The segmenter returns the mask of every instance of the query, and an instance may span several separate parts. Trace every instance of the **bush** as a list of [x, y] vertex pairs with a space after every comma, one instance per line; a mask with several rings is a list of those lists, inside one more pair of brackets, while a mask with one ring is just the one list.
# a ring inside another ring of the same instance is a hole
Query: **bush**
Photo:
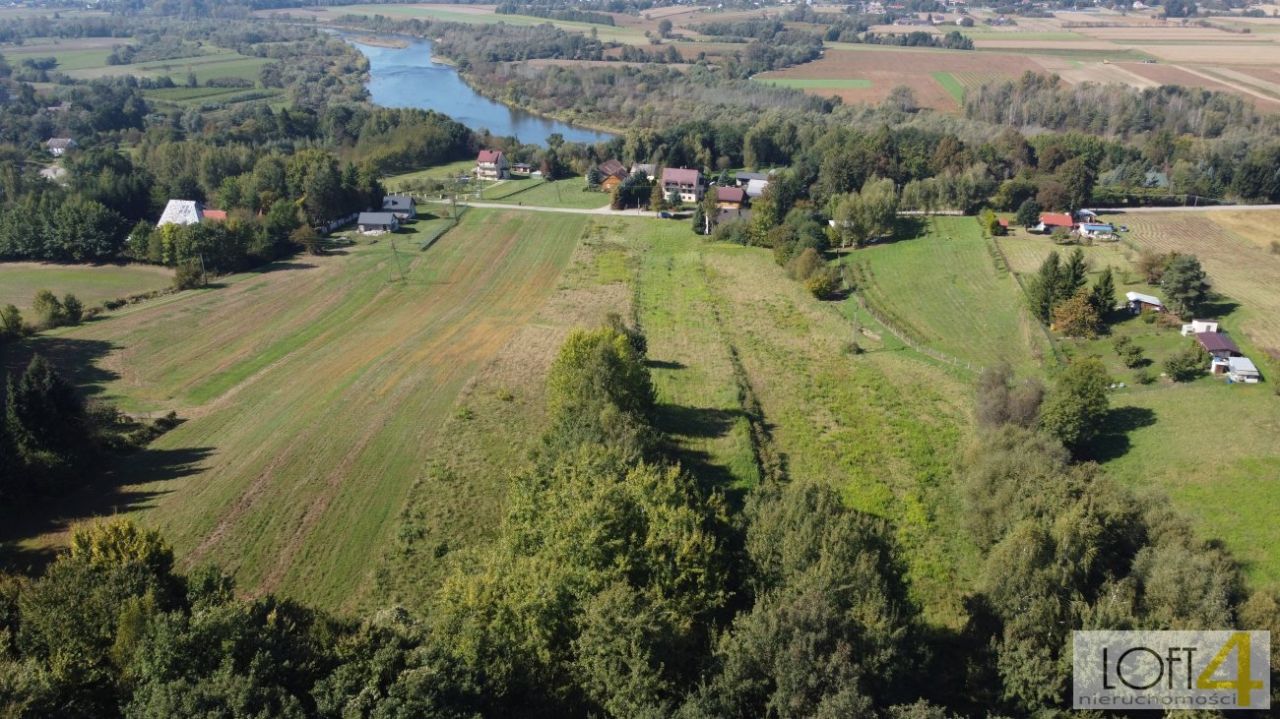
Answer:
[[1134, 382], [1140, 385], [1148, 385], [1154, 382], [1156, 378], [1155, 374], [1148, 368], [1144, 367], [1136, 370], [1134, 374]]
[[82, 303], [72, 294], [68, 293], [64, 298], [62, 302], [64, 317], [64, 323], [68, 325], [74, 325], [78, 324], [82, 321], [84, 314], [84, 308]]
[[1210, 356], [1198, 343], [1194, 342], [1182, 351], [1170, 356], [1164, 363], [1165, 372], [1176, 382], [1186, 382], [1195, 380], [1204, 374], [1210, 361]]
[[827, 299], [833, 296], [839, 287], [839, 276], [834, 268], [826, 267], [812, 274], [804, 282], [806, 289], [819, 299]]
[[807, 248], [787, 264], [787, 271], [790, 277], [802, 282], [807, 280], [824, 267], [825, 263], [817, 251], [811, 248]]
[[206, 284], [204, 273], [197, 264], [188, 262], [180, 265], [175, 269], [174, 284], [174, 288], [178, 291], [202, 287]]
[[65, 310], [62, 304], [54, 294], [48, 290], [40, 290], [35, 295], [32, 304], [32, 308], [37, 329], [44, 330], [60, 326], [65, 323]]

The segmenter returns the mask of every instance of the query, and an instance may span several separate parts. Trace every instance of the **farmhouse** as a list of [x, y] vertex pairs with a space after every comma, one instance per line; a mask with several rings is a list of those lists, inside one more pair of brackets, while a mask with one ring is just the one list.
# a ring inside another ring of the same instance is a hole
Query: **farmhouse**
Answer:
[[56, 157], [60, 157], [64, 155], [66, 151], [77, 148], [78, 146], [75, 140], [71, 138], [51, 138], [45, 143], [47, 149], [52, 156]]
[[358, 231], [363, 234], [378, 234], [396, 231], [400, 224], [393, 212], [361, 212], [357, 219]]
[[619, 185], [627, 176], [627, 172], [625, 166], [619, 161], [615, 159], [611, 159], [599, 164], [597, 168], [601, 176], [601, 189], [605, 191], [611, 191]]
[[1164, 306], [1162, 301], [1155, 297], [1150, 295], [1130, 291], [1126, 293], [1127, 305], [1131, 312], [1138, 314], [1144, 311], [1148, 310], [1156, 312], [1164, 312]]
[[716, 195], [716, 208], [737, 210], [741, 209], [747, 201], [746, 193], [744, 189], [737, 187], [715, 187]]
[[1063, 213], [1045, 213], [1040, 215], [1040, 222], [1033, 229], [1038, 232], [1050, 233], [1057, 229], [1061, 229], [1070, 230], [1074, 227], [1075, 223], [1070, 214]]
[[1227, 376], [1232, 382], [1247, 383], [1258, 383], [1261, 378], [1260, 373], [1252, 361], [1245, 357], [1232, 357], [1228, 359]]
[[499, 180], [508, 179], [510, 166], [503, 152], [499, 150], [482, 150], [478, 153], [475, 174], [479, 179], [488, 180]]
[[662, 186], [667, 194], [674, 192], [678, 194], [681, 201], [689, 203], [698, 202], [703, 196], [704, 192], [701, 173], [698, 169], [674, 168], [664, 168], [662, 175]]
[[1113, 239], [1115, 230], [1114, 225], [1102, 223], [1084, 222], [1078, 226], [1077, 233], [1081, 238], [1100, 239]]
[[630, 174], [643, 173], [648, 180], [652, 182], [656, 177], [657, 168], [655, 164], [647, 163], [635, 163], [630, 169]]
[[403, 221], [416, 218], [416, 203], [413, 197], [402, 195], [388, 195], [383, 198], [382, 209], [385, 212], [390, 212], [395, 215], [398, 221]]
[[1219, 322], [1211, 320], [1197, 320], [1193, 319], [1191, 323], [1182, 325], [1181, 334], [1184, 337], [1202, 333], [1215, 333], [1219, 332]]

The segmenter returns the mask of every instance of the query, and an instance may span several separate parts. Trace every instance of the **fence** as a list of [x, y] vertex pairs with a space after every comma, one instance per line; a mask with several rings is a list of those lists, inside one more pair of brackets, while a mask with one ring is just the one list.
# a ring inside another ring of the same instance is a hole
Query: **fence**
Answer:
[[[989, 250], [993, 250], [995, 254], [1016, 282], [1025, 300], [1029, 301], [1030, 295], [1023, 280], [1013, 268], [998, 241], [987, 233], [984, 228], [983, 234], [988, 244]], [[1038, 319], [1033, 317], [1032, 320], [1044, 336], [1056, 362], [1060, 364], [1064, 361], [1056, 339], [1048, 329]]]

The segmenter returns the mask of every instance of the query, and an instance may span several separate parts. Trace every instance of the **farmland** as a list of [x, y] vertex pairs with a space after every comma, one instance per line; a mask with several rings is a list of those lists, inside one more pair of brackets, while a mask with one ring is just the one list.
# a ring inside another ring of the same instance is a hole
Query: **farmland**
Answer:
[[12, 304], [26, 312], [33, 297], [38, 290], [48, 289], [60, 297], [68, 293], [73, 294], [88, 307], [104, 301], [165, 288], [172, 283], [172, 272], [165, 268], [146, 265], [104, 265], [100, 266], [23, 263], [2, 263], [0, 267], [0, 305]]
[[[190, 563], [216, 558], [237, 575], [245, 592], [276, 590], [332, 607], [354, 607], [370, 597], [351, 588], [368, 586], [373, 558], [384, 543], [409, 490], [439, 453], [432, 441], [463, 387], [528, 323], [554, 289], [582, 231], [584, 219], [574, 216], [536, 216], [474, 211], [426, 252], [392, 252], [386, 239], [334, 256], [301, 259], [228, 280], [227, 286], [144, 307], [48, 338], [60, 352], [91, 354], [96, 367], [82, 378], [125, 408], [136, 411], [177, 410], [187, 421], [122, 470], [123, 488], [109, 506], [143, 513], [148, 523], [162, 528]], [[471, 494], [456, 496], [455, 513], [470, 512]]]

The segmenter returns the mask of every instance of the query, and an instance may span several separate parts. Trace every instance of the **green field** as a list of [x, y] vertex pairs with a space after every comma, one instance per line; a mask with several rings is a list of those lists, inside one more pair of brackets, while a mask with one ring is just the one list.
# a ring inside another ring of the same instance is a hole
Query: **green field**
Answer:
[[35, 293], [43, 289], [49, 289], [60, 297], [68, 293], [74, 294], [88, 307], [104, 301], [165, 288], [172, 284], [172, 271], [168, 268], [146, 265], [104, 265], [98, 266], [25, 263], [0, 263], [0, 305], [11, 304], [26, 312]]
[[245, 56], [230, 50], [215, 50], [207, 54], [197, 56], [154, 61], [133, 64], [84, 68], [67, 74], [80, 79], [89, 79], [108, 76], [131, 75], [153, 77], [167, 76], [180, 83], [185, 82], [189, 74], [194, 74], [197, 81], [203, 83], [216, 78], [231, 78], [248, 80], [257, 83], [262, 67], [273, 61], [269, 59]]
[[825, 79], [803, 78], [757, 78], [758, 81], [777, 86], [801, 89], [866, 89], [872, 86], [871, 81], [866, 79], [853, 79], [833, 78]]
[[987, 240], [973, 217], [930, 217], [927, 231], [922, 236], [865, 248], [854, 253], [848, 258], [869, 270], [861, 291], [868, 300], [917, 341], [980, 368], [1004, 361], [1016, 367], [1033, 367], [1048, 351], [1043, 335], [1024, 309], [1021, 291], [1010, 274], [997, 269]]
[[482, 196], [483, 200], [532, 206], [560, 207], [584, 209], [594, 209], [607, 206], [610, 201], [610, 195], [604, 192], [587, 190], [586, 181], [582, 176], [551, 182], [545, 182], [536, 178], [525, 180], [506, 181], [485, 190]]
[[964, 103], [965, 87], [955, 76], [948, 72], [933, 72], [932, 77], [960, 104]]
[[368, 600], [374, 561], [384, 547], [410, 487], [424, 476], [429, 462], [447, 449], [433, 445], [441, 423], [468, 382], [528, 323], [553, 289], [583, 229], [585, 218], [567, 215], [524, 215], [472, 210], [457, 228], [425, 252], [393, 251], [387, 237], [329, 257], [299, 259], [226, 281], [226, 287], [193, 293], [47, 338], [63, 354], [79, 354], [96, 366], [83, 379], [99, 386], [103, 395], [132, 410], [175, 411], [188, 420], [120, 471], [128, 487], [115, 500], [117, 509], [139, 512], [146, 523], [162, 528], [188, 563], [215, 559], [235, 573], [244, 592], [278, 591], [330, 607], [352, 608]]
[[[90, 48], [78, 49], [71, 43], [66, 49], [58, 48], [44, 48], [32, 49], [7, 47], [0, 50], [1, 54], [13, 65], [17, 65], [24, 59], [55, 57], [58, 63], [56, 70], [69, 73], [73, 71], [107, 67], [107, 59], [113, 50], [109, 48]], [[129, 38], [120, 38], [120, 44], [126, 43]]]

